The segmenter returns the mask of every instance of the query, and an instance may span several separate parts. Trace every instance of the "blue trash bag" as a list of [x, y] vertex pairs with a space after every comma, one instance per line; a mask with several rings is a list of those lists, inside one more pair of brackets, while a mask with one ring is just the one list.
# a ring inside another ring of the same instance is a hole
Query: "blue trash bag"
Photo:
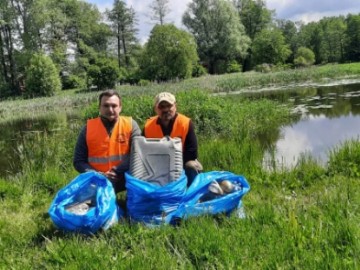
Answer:
[[177, 209], [185, 194], [187, 186], [187, 179], [184, 171], [183, 170], [181, 176], [175, 181], [163, 186], [158, 185], [138, 179], [125, 172], [127, 195], [127, 212], [129, 217], [132, 222], [140, 222], [150, 227], [168, 223], [171, 221], [173, 212]]
[[[198, 174], [191, 185], [188, 189], [181, 203], [176, 211], [172, 215], [173, 220], [170, 222], [172, 223], [180, 219], [185, 219], [191, 216], [210, 215], [222, 213], [228, 214], [238, 207], [242, 205], [241, 198], [250, 190], [250, 186], [244, 176], [234, 174], [234, 173], [223, 171], [212, 171]], [[238, 189], [228, 194], [215, 197], [202, 201], [202, 199], [209, 194], [208, 188], [213, 180], [220, 182], [224, 180], [228, 180], [234, 184]]]
[[118, 219], [124, 216], [124, 212], [118, 206], [116, 202], [116, 196], [111, 182], [102, 174], [95, 172], [86, 172], [78, 176], [74, 179], [66, 186], [59, 190], [54, 199], [48, 211], [51, 219], [58, 228], [67, 231], [78, 232], [86, 234], [92, 234], [96, 232], [100, 229], [106, 230], [112, 225], [118, 222]]

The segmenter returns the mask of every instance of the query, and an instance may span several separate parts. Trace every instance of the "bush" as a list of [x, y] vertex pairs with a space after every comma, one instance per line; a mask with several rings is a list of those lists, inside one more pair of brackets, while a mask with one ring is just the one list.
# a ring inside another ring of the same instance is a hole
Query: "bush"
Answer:
[[80, 89], [84, 87], [85, 87], [85, 81], [84, 79], [79, 77], [79, 76], [74, 75], [70, 75], [68, 76], [63, 76], [61, 77], [62, 87], [63, 90], [69, 89], [80, 88]]
[[120, 71], [117, 65], [116, 61], [115, 61], [111, 59], [101, 59], [94, 64], [89, 66], [87, 72], [88, 77], [88, 81], [87, 86], [90, 87], [93, 85], [97, 87], [98, 90], [101, 90], [109, 88], [114, 88], [117, 82], [119, 81]]
[[230, 61], [227, 65], [227, 73], [232, 73], [241, 72], [242, 68], [242, 67], [237, 61], [234, 60]]
[[25, 96], [29, 97], [50, 96], [61, 90], [61, 83], [59, 75], [57, 70], [51, 58], [43, 54], [34, 54], [30, 60], [29, 66], [26, 70], [25, 75]]
[[312, 50], [305, 47], [300, 47], [297, 51], [295, 55], [294, 64], [297, 66], [309, 66], [315, 63], [315, 55], [313, 51]]
[[199, 77], [204, 75], [207, 74], [207, 69], [203, 66], [200, 64], [198, 63], [194, 65], [192, 71], [192, 77]]

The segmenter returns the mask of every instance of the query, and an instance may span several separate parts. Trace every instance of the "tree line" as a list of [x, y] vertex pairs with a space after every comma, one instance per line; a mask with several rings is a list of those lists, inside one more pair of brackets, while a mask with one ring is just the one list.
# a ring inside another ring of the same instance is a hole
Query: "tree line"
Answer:
[[178, 28], [169, 21], [169, 0], [154, 0], [148, 8], [150, 17], [154, 25], [147, 42], [141, 45], [137, 37], [138, 23], [135, 11], [122, 0], [114, 0], [112, 8], [100, 13], [96, 6], [80, 0], [0, 0], [0, 98], [20, 95], [28, 97], [53, 95], [57, 90], [74, 88], [87, 89], [94, 87], [98, 89], [112, 88], [118, 83], [145, 84], [151, 81], [163, 81], [200, 76], [206, 73], [217, 74], [255, 70], [266, 72], [272, 70], [338, 62], [360, 62], [360, 14], [350, 14], [346, 16], [326, 17], [317, 22], [306, 23], [276, 19], [276, 11], [267, 9], [265, 0], [194, 0], [189, 3], [182, 17], [185, 30]]

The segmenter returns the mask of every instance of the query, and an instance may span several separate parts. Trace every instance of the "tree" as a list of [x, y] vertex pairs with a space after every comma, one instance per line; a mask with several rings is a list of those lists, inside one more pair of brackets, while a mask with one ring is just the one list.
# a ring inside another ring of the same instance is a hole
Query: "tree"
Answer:
[[137, 42], [136, 36], [137, 30], [135, 27], [136, 20], [135, 17], [135, 11], [131, 8], [127, 8], [124, 2], [120, 0], [115, 0], [114, 2], [113, 9], [109, 11], [106, 11], [108, 18], [111, 23], [112, 32], [116, 40], [116, 47], [118, 63], [119, 69], [122, 65], [123, 58], [126, 65], [128, 67], [130, 63], [130, 55], [131, 50]]
[[98, 90], [101, 90], [109, 88], [114, 88], [119, 79], [120, 72], [118, 67], [115, 61], [112, 60], [107, 58], [99, 58], [95, 64], [89, 66], [87, 71], [88, 77], [88, 87], [92, 86], [92, 85], [96, 86]]
[[16, 11], [9, 1], [0, 1], [0, 47], [1, 45], [0, 54], [1, 64], [0, 68], [2, 79], [2, 84], [3, 92], [11, 93], [10, 95], [20, 95], [20, 86], [17, 80], [18, 75], [16, 69], [15, 55], [16, 51], [15, 47], [16, 41], [16, 35], [14, 31], [14, 25], [17, 18]]
[[163, 81], [179, 78], [181, 79], [190, 77], [192, 73], [192, 67], [197, 63], [198, 59], [196, 51], [196, 44], [192, 36], [188, 33], [182, 30], [177, 29], [173, 24], [166, 24], [164, 25], [157, 25], [152, 29], [149, 40], [145, 46], [145, 50], [142, 59], [141, 68], [145, 79]]
[[313, 22], [302, 26], [299, 33], [299, 45], [305, 47], [310, 48], [315, 54], [316, 64], [332, 62], [341, 62], [345, 60], [346, 34], [346, 25], [344, 17], [340, 16], [341, 17], [326, 17], [322, 19], [318, 22]]
[[61, 84], [60, 79], [58, 75], [58, 71], [55, 66], [50, 57], [40, 53], [38, 54], [34, 54], [30, 60], [29, 66], [26, 70], [25, 79], [25, 91], [26, 96], [30, 97], [47, 96], [52, 96], [57, 92], [61, 90]]
[[[240, 17], [241, 21], [245, 28], [246, 33], [252, 41], [256, 34], [269, 27], [272, 22], [272, 18], [276, 12], [270, 10], [266, 8], [266, 3], [262, 0], [232, 0], [237, 10]], [[243, 62], [244, 69], [245, 71], [251, 69], [252, 63], [252, 51], [251, 47], [249, 47], [247, 55]]]
[[298, 66], [309, 66], [315, 63], [315, 56], [314, 52], [310, 49], [304, 47], [300, 47], [296, 52], [295, 55], [294, 64]]
[[276, 25], [277, 23], [277, 29], [278, 27], [281, 31], [285, 39], [285, 43], [289, 45], [292, 52], [287, 61], [288, 62], [292, 63], [294, 60], [295, 56], [294, 56], [296, 51], [297, 51], [299, 45], [298, 42], [298, 37], [297, 24], [300, 24], [300, 22], [295, 23], [295, 22], [288, 20], [277, 20]]
[[245, 28], [247, 35], [253, 40], [256, 34], [268, 27], [268, 25], [272, 22], [272, 18], [274, 15], [274, 11], [267, 9], [265, 1], [261, 0], [233, 0], [233, 2], [238, 11], [241, 21]]
[[331, 17], [320, 20], [320, 25], [323, 29], [324, 33], [323, 40], [324, 38], [324, 43], [327, 53], [327, 62], [343, 62], [345, 59], [345, 51], [346, 33], [346, 29], [345, 18], [342, 16], [338, 17]]
[[323, 63], [327, 61], [327, 53], [323, 39], [324, 33], [323, 29], [320, 27], [319, 23], [313, 22], [312, 22], [305, 25], [302, 25], [299, 32], [298, 44], [299, 48], [300, 46], [309, 48], [314, 52], [315, 56], [315, 64], [318, 64]]
[[291, 53], [289, 46], [285, 43], [285, 39], [280, 30], [278, 29], [274, 29], [270, 30], [267, 29], [263, 30], [255, 36], [252, 47], [253, 51], [254, 59], [255, 64], [260, 64], [264, 63], [271, 64], [281, 64], [285, 62], [285, 61]]
[[159, 22], [160, 25], [163, 25], [165, 22], [165, 18], [170, 11], [169, 6], [168, 8], [169, 0], [152, 0], [154, 1], [150, 4], [150, 8], [152, 12], [152, 16], [151, 19], [156, 22]]
[[352, 61], [360, 61], [360, 15], [348, 15], [347, 19], [346, 20], [347, 24], [347, 28], [346, 32], [347, 36], [347, 44], [346, 48], [347, 60]]
[[183, 16], [183, 23], [194, 36], [198, 47], [198, 52], [201, 62], [208, 67], [209, 72], [213, 74], [218, 72], [218, 67], [225, 62], [230, 62], [235, 59], [241, 59], [245, 58], [249, 46], [250, 40], [245, 34], [245, 30], [234, 7], [230, 2], [223, 0], [195, 0], [189, 4], [187, 9]]

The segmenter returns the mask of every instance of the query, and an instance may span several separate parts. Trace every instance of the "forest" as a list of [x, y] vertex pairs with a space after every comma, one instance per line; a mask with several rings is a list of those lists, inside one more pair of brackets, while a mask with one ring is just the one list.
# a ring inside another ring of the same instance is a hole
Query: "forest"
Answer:
[[205, 74], [218, 74], [253, 71], [260, 72], [269, 72], [332, 63], [360, 62], [360, 14], [350, 14], [346, 16], [326, 17], [317, 22], [306, 23], [276, 19], [276, 10], [268, 10], [265, 0], [195, 0], [191, 1], [181, 19], [185, 30], [167, 22], [169, 0], [154, 0], [148, 8], [153, 24], [152, 30], [146, 44], [141, 44], [137, 37], [138, 33], [138, 23], [135, 11], [122, 0], [114, 0], [112, 8], [101, 12], [96, 6], [80, 0], [0, 0], [0, 100], [16, 97], [27, 98], [52, 95], [66, 89], [94, 89], [98, 90], [115, 87], [121, 84], [145, 85], [151, 82], [160, 82], [178, 80], [201, 76]]

